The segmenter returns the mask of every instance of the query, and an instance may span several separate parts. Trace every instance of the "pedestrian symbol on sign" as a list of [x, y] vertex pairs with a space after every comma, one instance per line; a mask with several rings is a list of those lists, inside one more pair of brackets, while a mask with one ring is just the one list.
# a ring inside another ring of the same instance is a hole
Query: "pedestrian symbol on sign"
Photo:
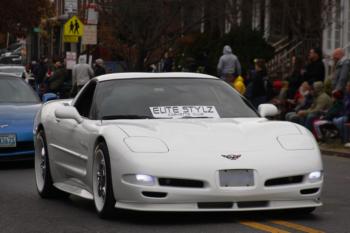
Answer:
[[64, 36], [72, 36], [79, 37], [83, 36], [84, 25], [83, 24], [79, 19], [78, 17], [74, 16], [71, 18], [65, 23], [64, 28]]

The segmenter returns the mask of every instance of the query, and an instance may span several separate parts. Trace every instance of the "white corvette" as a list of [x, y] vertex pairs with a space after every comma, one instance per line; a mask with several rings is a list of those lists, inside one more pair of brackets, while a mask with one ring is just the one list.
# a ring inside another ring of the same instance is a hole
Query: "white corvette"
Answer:
[[123, 73], [106, 75], [92, 79], [73, 100], [56, 100], [44, 104], [36, 117], [34, 128], [35, 132], [35, 173], [38, 192], [43, 197], [50, 197], [63, 192], [94, 200], [97, 213], [102, 217], [108, 216], [114, 208], [148, 211], [247, 211], [281, 209], [297, 209], [309, 212], [321, 205], [320, 196], [323, 180], [323, 171], [322, 162], [318, 146], [311, 133], [301, 126], [288, 122], [270, 121], [264, 117], [277, 114], [277, 109], [271, 104], [260, 105], [258, 112], [230, 86], [217, 78], [207, 75], [187, 73]]

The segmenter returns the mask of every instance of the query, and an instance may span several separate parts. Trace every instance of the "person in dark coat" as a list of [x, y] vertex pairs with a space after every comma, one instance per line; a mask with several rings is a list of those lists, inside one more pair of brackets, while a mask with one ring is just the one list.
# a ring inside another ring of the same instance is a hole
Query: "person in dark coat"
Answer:
[[98, 60], [97, 58], [95, 62], [94, 73], [96, 77], [102, 75], [106, 74], [106, 70], [104, 66], [104, 62], [103, 60], [99, 58]]
[[262, 59], [256, 59], [254, 60], [255, 64], [255, 71], [252, 75], [252, 79], [250, 84], [251, 86], [251, 90], [250, 97], [253, 105], [257, 108], [260, 104], [265, 103], [269, 100], [270, 95], [269, 90], [271, 90], [268, 85], [269, 85], [266, 66], [265, 65], [265, 61]]
[[51, 92], [56, 94], [59, 95], [62, 90], [63, 86], [66, 76], [67, 75], [66, 70], [62, 63], [63, 62], [57, 61], [55, 64], [55, 69], [52, 76], [47, 80], [48, 86], [48, 92]]
[[293, 57], [292, 60], [292, 69], [291, 73], [288, 77], [287, 80], [289, 84], [288, 86], [287, 97], [289, 99], [293, 99], [299, 88], [303, 82], [303, 78], [301, 74], [302, 66], [302, 61], [301, 59], [297, 57]]
[[314, 82], [320, 81], [323, 82], [325, 78], [325, 68], [324, 64], [322, 60], [322, 52], [320, 48], [312, 48], [310, 51], [308, 56], [309, 62], [305, 67], [305, 71], [303, 75], [303, 81], [306, 81], [312, 86]]

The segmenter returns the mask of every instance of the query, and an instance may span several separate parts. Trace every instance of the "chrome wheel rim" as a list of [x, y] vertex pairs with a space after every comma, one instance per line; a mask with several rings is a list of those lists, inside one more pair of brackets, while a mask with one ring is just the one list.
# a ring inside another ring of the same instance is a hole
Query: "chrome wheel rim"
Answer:
[[101, 149], [97, 149], [95, 152], [95, 157], [93, 169], [93, 185], [94, 199], [96, 207], [100, 212], [103, 208], [105, 203], [107, 188], [107, 172], [105, 159], [103, 151]]
[[42, 136], [38, 136], [36, 143], [35, 152], [35, 167], [36, 181], [37, 187], [40, 192], [43, 191], [46, 177], [46, 155], [45, 144], [43, 139]]

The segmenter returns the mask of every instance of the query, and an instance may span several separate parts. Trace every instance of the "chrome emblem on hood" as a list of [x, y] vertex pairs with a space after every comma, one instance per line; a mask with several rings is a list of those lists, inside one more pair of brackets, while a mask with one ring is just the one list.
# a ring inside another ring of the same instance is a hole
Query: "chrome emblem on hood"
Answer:
[[2, 129], [8, 127], [10, 125], [4, 124], [0, 124], [0, 128]]
[[222, 157], [232, 160], [236, 160], [240, 158], [241, 156], [241, 154], [230, 154], [226, 155], [221, 155]]

